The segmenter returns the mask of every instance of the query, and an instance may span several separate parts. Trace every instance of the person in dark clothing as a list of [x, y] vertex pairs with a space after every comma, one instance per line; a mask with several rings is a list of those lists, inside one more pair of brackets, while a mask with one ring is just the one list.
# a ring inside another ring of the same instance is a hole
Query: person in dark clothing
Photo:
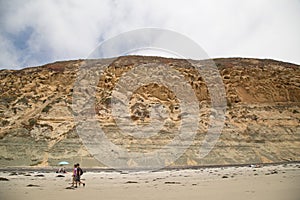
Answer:
[[77, 164], [74, 164], [74, 167], [72, 175], [72, 186], [70, 187], [74, 187], [74, 184], [76, 189], [77, 187], [77, 180], [76, 182], [77, 176]]
[[80, 184], [84, 184], [82, 185], [85, 186], [85, 183], [81, 181], [81, 179], [80, 178], [83, 173], [82, 168], [81, 170], [80, 165], [81, 164], [77, 163], [76, 167], [77, 165], [76, 176], [76, 186], [78, 182], [80, 187]]

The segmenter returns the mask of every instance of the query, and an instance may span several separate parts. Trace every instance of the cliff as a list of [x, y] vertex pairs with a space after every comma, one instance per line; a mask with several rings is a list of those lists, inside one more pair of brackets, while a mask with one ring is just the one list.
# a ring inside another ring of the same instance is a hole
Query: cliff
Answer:
[[[270, 60], [238, 58], [214, 59], [225, 87], [227, 104], [224, 126], [221, 134], [216, 144], [210, 153], [205, 158], [199, 158], [197, 155], [209, 125], [209, 120], [213, 115], [210, 105], [211, 101], [209, 92], [203, 78], [185, 60], [154, 57], [134, 56], [118, 58], [106, 68], [97, 84], [95, 102], [95, 109], [96, 117], [110, 141], [115, 144], [130, 151], [138, 151], [142, 148], [146, 151], [153, 151], [166, 145], [174, 136], [174, 131], [180, 124], [180, 110], [176, 96], [170, 89], [155, 83], [144, 86], [137, 89], [130, 100], [131, 120], [135, 123], [148, 123], [150, 116], [147, 106], [152, 103], [158, 103], [164, 105], [169, 113], [168, 122], [171, 126], [165, 126], [158, 135], [146, 140], [135, 138], [129, 135], [122, 135], [112, 115], [111, 104], [112, 91], [120, 78], [134, 66], [141, 64], [154, 63], [158, 65], [162, 63], [180, 72], [192, 87], [199, 102], [199, 113], [200, 119], [195, 137], [192, 143], [180, 158], [169, 165], [176, 166], [212, 165], [233, 164], [266, 163], [300, 160], [300, 66], [293, 64]], [[74, 117], [73, 99], [74, 85], [80, 72], [80, 65], [85, 64], [85, 60], [57, 62], [38, 67], [28, 68], [20, 70], [0, 70], [0, 167], [9, 166], [53, 166], [63, 159], [72, 162], [80, 162], [85, 166], [104, 166], [89, 153], [76, 132], [76, 121]], [[101, 65], [100, 61], [94, 60], [95, 64]]]

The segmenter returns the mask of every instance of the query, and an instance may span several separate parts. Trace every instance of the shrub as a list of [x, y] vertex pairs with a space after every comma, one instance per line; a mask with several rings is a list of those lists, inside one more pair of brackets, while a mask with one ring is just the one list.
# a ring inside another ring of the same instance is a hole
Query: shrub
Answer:
[[33, 118], [31, 118], [27, 121], [29, 122], [29, 126], [32, 127], [37, 123], [37, 120]]
[[42, 111], [43, 112], [48, 113], [49, 111], [52, 107], [51, 105], [48, 105], [44, 107]]

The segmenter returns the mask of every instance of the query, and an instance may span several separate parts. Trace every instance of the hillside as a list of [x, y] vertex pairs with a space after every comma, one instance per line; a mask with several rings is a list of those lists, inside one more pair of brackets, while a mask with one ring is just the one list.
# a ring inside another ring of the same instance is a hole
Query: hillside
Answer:
[[[164, 64], [180, 72], [192, 87], [199, 102], [200, 116], [197, 133], [192, 144], [176, 162], [169, 164], [177, 166], [212, 165], [234, 164], [265, 163], [292, 161], [300, 161], [300, 66], [272, 60], [238, 58], [214, 59], [222, 78], [225, 87], [227, 104], [226, 111], [226, 117], [222, 133], [213, 150], [205, 157], [201, 159], [197, 156], [199, 148], [209, 125], [209, 120], [213, 113], [210, 109], [211, 99], [205, 81], [185, 60], [154, 57], [134, 56], [117, 58], [104, 72], [97, 85], [96, 92], [95, 109], [96, 117], [110, 141], [115, 144], [130, 151], [152, 151], [165, 145], [174, 137], [174, 130], [180, 126], [180, 111], [176, 97], [172, 91], [158, 84], [150, 84], [135, 91], [130, 101], [131, 120], [137, 123], [149, 123], [149, 111], [146, 107], [152, 103], [159, 103], [165, 106], [169, 112], [168, 123], [173, 126], [165, 126], [158, 135], [145, 140], [122, 134], [118, 128], [112, 114], [110, 103], [112, 91], [120, 78], [134, 66], [147, 63]], [[20, 70], [0, 70], [0, 167], [9, 166], [53, 166], [63, 159], [72, 163], [80, 162], [85, 166], [104, 166], [93, 158], [82, 143], [76, 131], [75, 111], [72, 107], [73, 99], [74, 85], [79, 72], [79, 66], [87, 61], [82, 60], [57, 62], [38, 67], [28, 68]], [[95, 65], [101, 65], [100, 61], [94, 60]]]

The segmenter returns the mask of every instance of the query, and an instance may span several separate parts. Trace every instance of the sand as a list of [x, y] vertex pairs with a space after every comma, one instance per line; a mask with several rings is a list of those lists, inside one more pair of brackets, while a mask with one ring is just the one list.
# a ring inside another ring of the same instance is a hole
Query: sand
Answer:
[[[58, 174], [50, 172], [43, 173], [39, 172], [24, 172], [18, 171], [15, 174], [10, 171], [1, 171], [0, 174], [1, 179], [0, 184], [0, 199], [3, 200], [15, 199], [29, 200], [41, 199], [45, 200], [60, 199], [84, 200], [91, 199], [126, 199], [130, 200], [139, 199], [170, 199], [174, 200], [195, 199], [212, 199], [216, 200], [223, 199], [238, 200], [242, 199], [267, 200], [300, 200], [300, 163], [292, 163], [290, 164], [265, 166], [257, 168], [255, 166], [233, 167], [225, 167], [190, 169], [172, 170], [153, 172], [118, 172], [114, 171], [110, 172], [86, 172], [82, 177], [86, 183], [86, 187], [81, 186], [75, 189], [66, 189], [71, 184], [71, 173], [63, 174], [65, 177], [57, 177]], [[7, 178], [8, 181], [2, 180]]]

